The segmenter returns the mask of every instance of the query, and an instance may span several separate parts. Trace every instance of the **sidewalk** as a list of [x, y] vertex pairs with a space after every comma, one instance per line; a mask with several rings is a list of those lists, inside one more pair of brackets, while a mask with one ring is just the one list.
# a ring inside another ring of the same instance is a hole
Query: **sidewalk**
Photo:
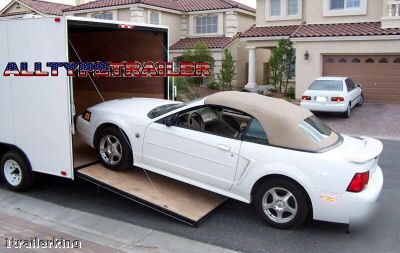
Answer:
[[[115, 252], [156, 253], [185, 253], [189, 252], [194, 253], [212, 252], [219, 253], [235, 253], [233, 251], [180, 237], [157, 231], [79, 211], [32, 198], [19, 194], [0, 189], [0, 252], [11, 252], [14, 250], [5, 248], [5, 238], [28, 239], [37, 237], [41, 239], [61, 238], [71, 240], [80, 240], [82, 244], [82, 249], [71, 249], [59, 252]], [[35, 250], [35, 252], [49, 252], [52, 250]], [[20, 252], [30, 252], [30, 250]]]

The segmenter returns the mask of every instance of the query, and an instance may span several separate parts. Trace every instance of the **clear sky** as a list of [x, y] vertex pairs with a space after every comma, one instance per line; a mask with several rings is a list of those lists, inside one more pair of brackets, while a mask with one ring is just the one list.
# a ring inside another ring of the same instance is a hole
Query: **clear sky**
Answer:
[[[235, 0], [240, 3], [248, 5], [254, 8], [256, 7], [256, 0]], [[54, 2], [63, 3], [67, 4], [71, 4], [75, 2], [75, 0], [47, 0], [45, 1]], [[4, 6], [8, 4], [11, 0], [0, 0], [0, 10], [4, 8]]]

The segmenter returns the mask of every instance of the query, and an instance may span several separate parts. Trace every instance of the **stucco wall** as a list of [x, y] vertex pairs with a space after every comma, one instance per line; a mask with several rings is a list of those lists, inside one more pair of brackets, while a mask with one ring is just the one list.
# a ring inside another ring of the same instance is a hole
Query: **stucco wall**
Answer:
[[239, 13], [238, 16], [238, 32], [242, 32], [242, 33], [249, 29], [252, 26], [256, 23], [256, 20], [254, 16], [247, 15], [242, 13]]
[[[182, 15], [165, 12], [161, 12], [160, 21], [161, 21], [161, 25], [168, 26], [169, 28], [169, 40], [170, 38], [169, 44], [172, 45], [178, 41], [181, 37], [181, 16]], [[149, 23], [148, 17], [150, 9], [145, 9], [144, 15], [145, 19], [145, 23]]]
[[[322, 59], [323, 55], [334, 54], [387, 54], [400, 53], [400, 44], [397, 40], [383, 41], [371, 41], [335, 41], [313, 42], [295, 42], [294, 46], [296, 49], [296, 97], [300, 98], [303, 93], [314, 79], [319, 77], [322, 75], [323, 65]], [[304, 60], [304, 54], [307, 50], [310, 54], [309, 60]]]
[[17, 3], [15, 3], [9, 7], [5, 12], [6, 14], [18, 12], [22, 12], [30, 10], [32, 10], [28, 8], [21, 4], [18, 6], [20, 7], [18, 10], [17, 5], [18, 7]]
[[257, 0], [257, 16], [256, 20], [257, 26], [276, 25], [288, 25], [299, 24], [304, 21], [309, 24], [332, 23], [360, 22], [376, 21], [380, 21], [381, 17], [387, 13], [386, 6], [386, 0], [365, 0], [367, 3], [367, 14], [357, 15], [354, 14], [342, 15], [338, 13], [339, 16], [324, 16], [324, 2], [328, 2], [328, 0], [302, 0], [302, 12], [303, 18], [300, 20], [286, 20], [266, 21], [266, 2], [270, 0]]

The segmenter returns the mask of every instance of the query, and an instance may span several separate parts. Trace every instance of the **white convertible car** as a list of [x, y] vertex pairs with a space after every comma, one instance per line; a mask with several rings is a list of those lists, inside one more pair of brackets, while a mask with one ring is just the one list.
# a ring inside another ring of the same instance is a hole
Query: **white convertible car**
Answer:
[[88, 108], [86, 113], [78, 119], [77, 128], [82, 139], [96, 150], [103, 164], [110, 169], [117, 170], [131, 169], [133, 165], [173, 178], [240, 201], [254, 204], [259, 215], [270, 225], [280, 228], [290, 228], [301, 224], [309, 214], [315, 219], [341, 223], [349, 223], [353, 216], [367, 215], [368, 206], [377, 200], [383, 185], [383, 177], [381, 169], [378, 165], [378, 159], [383, 147], [380, 141], [369, 138], [357, 138], [338, 134], [321, 122], [308, 110], [285, 101], [254, 94], [239, 92], [221, 92], [205, 98], [186, 103], [155, 99], [137, 98], [110, 101]]

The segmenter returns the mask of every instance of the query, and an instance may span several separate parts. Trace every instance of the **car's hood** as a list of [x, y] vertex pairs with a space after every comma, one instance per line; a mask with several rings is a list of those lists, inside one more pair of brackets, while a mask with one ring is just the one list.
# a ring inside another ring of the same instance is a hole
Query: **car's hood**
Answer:
[[120, 99], [104, 102], [96, 105], [88, 109], [90, 111], [101, 111], [132, 116], [147, 117], [147, 114], [153, 109], [159, 106], [167, 104], [178, 103], [178, 102], [160, 99], [146, 98], [128, 98], [126, 99]]
[[378, 140], [366, 137], [352, 137], [344, 135], [342, 144], [328, 152], [330, 156], [336, 157], [337, 159], [341, 159], [349, 162], [356, 163], [366, 163], [378, 157], [381, 153], [383, 149], [383, 144]]

